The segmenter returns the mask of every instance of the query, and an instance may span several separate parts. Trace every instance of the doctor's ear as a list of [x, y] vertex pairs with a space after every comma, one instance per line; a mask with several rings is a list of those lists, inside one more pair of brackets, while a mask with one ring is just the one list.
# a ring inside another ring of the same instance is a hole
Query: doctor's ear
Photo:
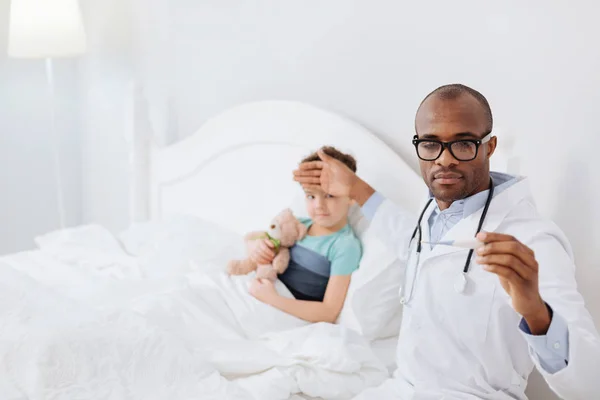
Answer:
[[494, 153], [497, 146], [497, 136], [494, 136], [490, 138], [490, 139], [487, 143], [486, 149], [487, 151], [487, 158], [490, 158]]

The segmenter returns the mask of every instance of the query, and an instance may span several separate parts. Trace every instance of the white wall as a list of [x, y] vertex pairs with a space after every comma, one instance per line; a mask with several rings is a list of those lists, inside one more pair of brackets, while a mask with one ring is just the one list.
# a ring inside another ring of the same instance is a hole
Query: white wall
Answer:
[[[49, 128], [51, 119], [49, 104], [51, 100], [46, 83], [44, 60], [21, 60], [9, 59], [6, 55], [8, 36], [9, 0], [0, 0], [0, 255], [33, 247], [33, 237], [60, 227], [57, 200], [52, 147], [54, 142], [54, 136]], [[76, 60], [56, 60], [55, 65], [55, 83], [56, 91], [54, 101], [56, 107], [57, 139], [61, 162], [67, 225], [75, 225], [81, 221], [81, 203], [80, 110], [78, 96], [77, 65]]]
[[[129, 221], [128, 196], [128, 164], [124, 133], [126, 129], [126, 94], [133, 77], [132, 19], [129, 0], [81, 0], [88, 37], [88, 53], [77, 59], [55, 60], [56, 111], [67, 226], [97, 222], [115, 231], [123, 229]], [[49, 101], [43, 60], [16, 60], [7, 58], [6, 51], [8, 39], [9, 0], [0, 0], [0, 239], [0, 254], [32, 248], [34, 236], [59, 228], [52, 146], [53, 138], [50, 129]]]
[[[309, 102], [349, 116], [371, 129], [416, 166], [411, 141], [415, 109], [423, 96], [438, 85], [459, 81], [479, 89], [490, 99], [500, 131], [517, 139], [517, 151], [522, 157], [522, 172], [530, 176], [540, 210], [557, 221], [573, 241], [579, 267], [578, 278], [590, 308], [600, 325], [600, 254], [594, 249], [600, 241], [600, 211], [593, 203], [600, 195], [600, 178], [593, 171], [593, 158], [600, 148], [600, 134], [596, 119], [600, 95], [600, 55], [597, 50], [600, 27], [595, 21], [600, 5], [591, 1], [551, 2], [525, 2], [439, 1], [417, 2], [340, 0], [235, 2], [218, 0], [152, 0], [162, 7], [145, 31], [140, 61], [147, 67], [142, 75], [149, 91], [158, 131], [168, 137], [189, 135], [209, 117], [226, 108], [247, 101], [265, 99], [291, 99]], [[553, 398], [535, 378], [529, 390], [532, 400], [547, 400]]]
[[133, 78], [133, 51], [132, 22], [129, 0], [83, 0], [82, 5], [88, 36], [89, 52], [81, 63], [81, 94], [83, 105], [82, 166], [82, 223], [98, 223], [116, 232], [125, 228], [129, 222], [128, 177], [129, 170], [128, 153], [125, 137], [127, 126], [127, 97], [129, 88]]

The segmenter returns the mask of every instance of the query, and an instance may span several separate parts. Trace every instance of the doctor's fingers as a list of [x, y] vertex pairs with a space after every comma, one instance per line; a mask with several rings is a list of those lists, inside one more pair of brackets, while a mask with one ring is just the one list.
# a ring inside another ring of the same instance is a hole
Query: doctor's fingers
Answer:
[[[495, 254], [477, 258], [478, 263], [485, 266], [497, 266], [507, 268], [512, 270], [522, 279], [527, 281], [535, 279], [537, 272], [528, 267], [517, 258], [511, 255], [505, 254]], [[489, 271], [489, 268], [485, 269]]]
[[320, 185], [308, 184], [301, 184], [301, 185], [305, 191], [310, 190], [318, 191], [323, 189], [322, 188]]
[[534, 271], [538, 271], [538, 264], [535, 258], [534, 252], [520, 242], [515, 240], [510, 241], [506, 241], [488, 242], [476, 252], [480, 256], [486, 256], [496, 254], [507, 254], [515, 256], [523, 263]]
[[310, 169], [306, 170], [298, 169], [293, 171], [293, 175], [296, 177], [320, 177], [322, 173], [322, 169]]
[[297, 171], [298, 171], [321, 170], [325, 164], [321, 161], [313, 161], [309, 162], [304, 162], [300, 164]]
[[502, 265], [492, 264], [484, 265], [484, 269], [499, 276], [500, 277], [505, 279], [514, 284], [521, 285], [525, 284], [526, 280], [523, 279], [513, 268]]
[[300, 164], [299, 168], [293, 171], [294, 180], [301, 183], [308, 184], [313, 184], [318, 183], [322, 173], [322, 163], [318, 162], [308, 162]]
[[298, 182], [302, 185], [319, 185], [320, 183], [320, 177], [306, 176], [294, 176], [294, 181]]

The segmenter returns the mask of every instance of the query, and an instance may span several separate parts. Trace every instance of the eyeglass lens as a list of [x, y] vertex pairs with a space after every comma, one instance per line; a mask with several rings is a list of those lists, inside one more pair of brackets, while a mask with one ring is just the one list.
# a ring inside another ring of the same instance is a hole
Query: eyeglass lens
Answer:
[[[474, 142], [468, 141], [455, 141], [450, 146], [450, 150], [452, 154], [457, 160], [464, 161], [469, 161], [475, 158], [477, 151], [477, 146]], [[419, 157], [423, 159], [432, 161], [436, 159], [441, 155], [443, 148], [441, 143], [433, 141], [423, 141], [418, 144], [417, 149]]]

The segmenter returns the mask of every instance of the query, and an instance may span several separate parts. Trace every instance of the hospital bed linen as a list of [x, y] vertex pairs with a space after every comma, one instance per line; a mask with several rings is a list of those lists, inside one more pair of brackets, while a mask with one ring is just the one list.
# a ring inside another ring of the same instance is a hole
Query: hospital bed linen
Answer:
[[[257, 301], [246, 292], [252, 276], [230, 278], [223, 273], [225, 262], [241, 248], [232, 249], [232, 238], [207, 226], [211, 238], [193, 262], [182, 263], [175, 251], [170, 265], [168, 256], [151, 260], [132, 253], [125, 243], [98, 226], [87, 226], [67, 231], [56, 232], [37, 239], [39, 249], [0, 258], [0, 391], [5, 399], [181, 399], [288, 399], [298, 395], [330, 399], [346, 399], [370, 386], [378, 385], [390, 375], [386, 366], [374, 353], [368, 341], [355, 332], [340, 325], [309, 324]], [[278, 290], [289, 297], [289, 292], [280, 284]]]

